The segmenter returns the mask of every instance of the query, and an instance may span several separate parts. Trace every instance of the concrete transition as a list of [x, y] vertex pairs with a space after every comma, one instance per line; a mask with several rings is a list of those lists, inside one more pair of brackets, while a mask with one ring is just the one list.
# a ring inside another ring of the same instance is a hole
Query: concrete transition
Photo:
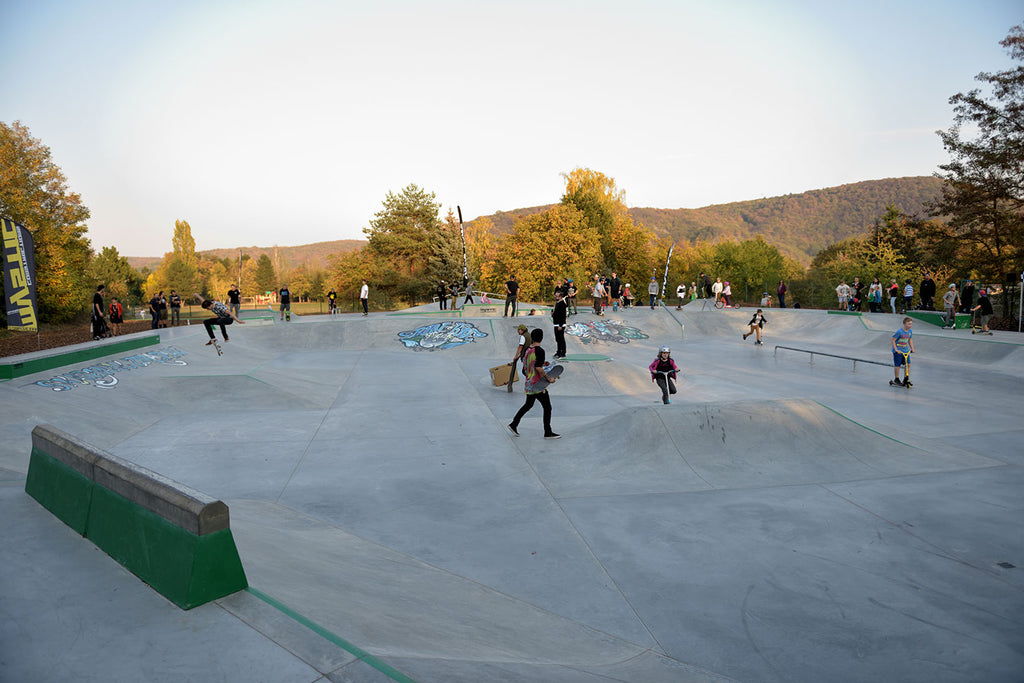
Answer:
[[[0, 554], [0, 680], [425, 682], [936, 681], [1020, 682], [1024, 666], [1024, 430], [1021, 424], [1024, 347], [1018, 334], [976, 335], [917, 324], [910, 388], [892, 386], [890, 339], [902, 316], [768, 309], [763, 347], [743, 338], [752, 310], [716, 310], [696, 300], [681, 311], [643, 308], [572, 317], [565, 372], [550, 390], [558, 441], [544, 440], [539, 406], [521, 422], [517, 439], [503, 429], [523, 402], [522, 381], [511, 394], [491, 381], [489, 369], [512, 359], [520, 321], [543, 330], [549, 356], [555, 348], [547, 315], [503, 319], [484, 307], [446, 314], [429, 305], [395, 314], [301, 316], [234, 329], [220, 357], [196, 326], [159, 331], [159, 346], [26, 366], [33, 356], [7, 360], [36, 370], [0, 383], [0, 513], [5, 522]], [[236, 582], [204, 604], [194, 599], [179, 552], [202, 556], [204, 540], [228, 532], [238, 555], [220, 552], [212, 566], [237, 564]], [[665, 344], [682, 370], [670, 405], [665, 405], [646, 368]]]

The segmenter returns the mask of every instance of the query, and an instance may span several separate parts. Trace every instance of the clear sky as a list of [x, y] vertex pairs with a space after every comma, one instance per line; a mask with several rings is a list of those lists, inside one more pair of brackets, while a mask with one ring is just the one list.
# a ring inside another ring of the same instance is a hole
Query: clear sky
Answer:
[[413, 183], [437, 195], [443, 214], [461, 204], [465, 218], [559, 201], [564, 185], [561, 174], [585, 166], [614, 178], [630, 206], [689, 208], [798, 192], [871, 179], [931, 174], [948, 159], [934, 131], [951, 127], [950, 95], [976, 88], [975, 74], [1007, 68], [1011, 62], [999, 43], [1024, 17], [1022, 0], [863, 0], [852, 2], [810, 0], [428, 1], [108, 1], [0, 0], [0, 121], [21, 121], [45, 145], [92, 213], [88, 234], [95, 249], [114, 245], [123, 256], [159, 256], [170, 250], [175, 219], [188, 220], [198, 249], [301, 244], [360, 237], [387, 195]]

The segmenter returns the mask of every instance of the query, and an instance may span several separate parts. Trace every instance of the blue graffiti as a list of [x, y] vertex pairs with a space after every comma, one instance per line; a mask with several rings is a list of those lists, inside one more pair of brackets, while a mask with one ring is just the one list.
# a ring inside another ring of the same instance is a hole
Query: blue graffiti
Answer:
[[173, 346], [169, 346], [116, 360], [106, 361], [87, 367], [70, 371], [46, 380], [34, 381], [35, 385], [57, 391], [67, 391], [83, 385], [91, 385], [100, 388], [113, 388], [118, 384], [118, 380], [114, 375], [119, 372], [124, 372], [147, 367], [155, 362], [172, 365], [187, 365], [187, 362], [179, 359], [186, 353]]
[[598, 321], [578, 322], [574, 323], [565, 330], [567, 334], [578, 337], [584, 344], [591, 344], [600, 341], [627, 344], [633, 339], [645, 339], [649, 336], [636, 328], [624, 325], [621, 321], [613, 320], [596, 320]]
[[405, 347], [417, 351], [432, 351], [448, 349], [453, 347], [475, 342], [477, 338], [488, 337], [486, 333], [480, 331], [471, 323], [459, 321], [445, 321], [419, 327], [414, 330], [398, 332], [398, 338]]

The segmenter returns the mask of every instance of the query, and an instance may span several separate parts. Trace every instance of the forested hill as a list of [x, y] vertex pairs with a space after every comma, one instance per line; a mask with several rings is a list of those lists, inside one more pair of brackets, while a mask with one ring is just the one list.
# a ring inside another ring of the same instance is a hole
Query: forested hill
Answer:
[[[327, 268], [329, 255], [353, 251], [360, 248], [366, 244], [366, 240], [346, 239], [313, 243], [299, 246], [243, 247], [200, 251], [205, 257], [226, 258], [234, 260], [238, 259], [240, 254], [246, 254], [256, 260], [264, 253], [271, 257], [273, 262], [279, 262], [289, 269], [304, 265], [314, 269]], [[154, 268], [162, 261], [162, 257], [130, 257], [126, 258], [132, 267], [138, 269], [143, 267]]]
[[[818, 251], [830, 244], [866, 234], [891, 204], [906, 214], [925, 216], [924, 204], [940, 196], [942, 181], [933, 176], [873, 180], [795, 194], [691, 209], [666, 209], [635, 207], [628, 209], [634, 220], [679, 242], [692, 242], [698, 240], [717, 241], [729, 239], [744, 240], [760, 235], [787, 255], [806, 265]], [[516, 218], [546, 210], [549, 205], [502, 212], [489, 216], [499, 233], [509, 232]]]

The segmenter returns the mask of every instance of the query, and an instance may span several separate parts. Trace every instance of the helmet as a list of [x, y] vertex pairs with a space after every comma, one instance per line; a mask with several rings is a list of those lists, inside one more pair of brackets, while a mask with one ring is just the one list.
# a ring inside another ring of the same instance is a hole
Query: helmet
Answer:
[[981, 289], [979, 293], [980, 296], [987, 296], [987, 293], [985, 289]]
[[659, 350], [659, 353], [671, 353], [671, 350], [669, 346], [661, 346]]

